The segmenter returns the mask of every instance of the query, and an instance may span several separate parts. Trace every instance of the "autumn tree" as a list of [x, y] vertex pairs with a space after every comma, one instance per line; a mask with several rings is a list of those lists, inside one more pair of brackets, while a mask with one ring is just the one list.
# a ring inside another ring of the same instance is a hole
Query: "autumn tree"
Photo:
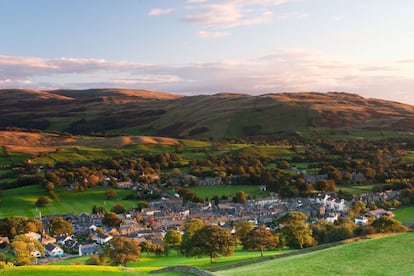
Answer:
[[238, 223], [237, 223], [235, 227], [236, 232], [235, 233], [236, 236], [239, 242], [240, 242], [246, 237], [248, 233], [254, 229], [254, 226], [252, 222], [246, 221], [242, 221]]
[[263, 256], [263, 251], [266, 249], [271, 249], [275, 248], [278, 244], [278, 236], [273, 234], [264, 226], [260, 226], [255, 228], [248, 233], [242, 240], [242, 244], [245, 250], [246, 249], [259, 250], [261, 254], [262, 258]]
[[246, 202], [248, 198], [248, 194], [244, 193], [246, 192], [240, 191], [236, 193], [235, 200], [236, 203], [242, 203], [242, 204]]
[[23, 234], [14, 237], [12, 244], [12, 247], [16, 257], [15, 261], [16, 265], [27, 265], [34, 264], [36, 261], [36, 257], [31, 256], [31, 253], [35, 251], [39, 251], [42, 256], [44, 256], [44, 247], [38, 240], [34, 239], [31, 238]]
[[122, 219], [117, 216], [114, 212], [106, 212], [104, 215], [103, 219], [102, 217], [102, 222], [104, 225], [111, 226], [116, 226], [116, 227], [120, 225], [122, 221]]
[[389, 233], [404, 232], [408, 231], [408, 228], [400, 223], [399, 221], [393, 218], [385, 216], [382, 216], [373, 222], [372, 225], [378, 233]]
[[109, 256], [110, 260], [113, 264], [120, 265], [124, 265], [130, 261], [136, 261], [140, 257], [141, 251], [139, 244], [136, 240], [124, 237], [115, 237], [111, 242], [111, 247], [109, 250]]
[[212, 263], [214, 258], [221, 254], [227, 256], [233, 254], [235, 248], [235, 244], [230, 232], [227, 230], [217, 225], [209, 225], [202, 228], [194, 233], [191, 238], [191, 250], [188, 252], [190, 256], [199, 256], [208, 255], [210, 258], [210, 263]]
[[12, 217], [11, 217], [0, 220], [0, 236], [6, 236], [10, 239], [17, 235], [22, 234], [29, 232], [34, 232], [41, 233], [43, 229], [43, 226], [40, 220], [36, 219], [29, 219], [25, 217], [16, 216]]
[[366, 205], [364, 202], [360, 201], [353, 201], [350, 206], [348, 210], [348, 214], [350, 218], [354, 218], [359, 216], [362, 214], [367, 211]]
[[49, 232], [52, 236], [65, 235], [71, 235], [74, 231], [73, 227], [71, 223], [65, 220], [61, 217], [54, 217], [48, 222], [48, 226]]
[[116, 203], [111, 209], [111, 211], [115, 213], [116, 214], [120, 214], [125, 212], [125, 208], [123, 204], [119, 203]]
[[115, 190], [111, 188], [110, 188], [106, 190], [104, 194], [106, 199], [110, 200], [115, 198], [117, 194]]
[[281, 230], [281, 234], [286, 241], [289, 246], [302, 248], [306, 246], [314, 246], [315, 242], [312, 236], [312, 231], [308, 224], [304, 224], [308, 217], [304, 213], [298, 212], [289, 212], [278, 220], [279, 224], [282, 226]]
[[46, 196], [42, 196], [38, 198], [35, 204], [36, 207], [43, 207], [49, 204], [52, 201]]

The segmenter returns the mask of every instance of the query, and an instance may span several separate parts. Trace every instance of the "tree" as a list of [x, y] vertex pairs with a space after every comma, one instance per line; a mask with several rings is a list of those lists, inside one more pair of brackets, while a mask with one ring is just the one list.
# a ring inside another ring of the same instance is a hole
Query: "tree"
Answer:
[[147, 256], [149, 256], [149, 254], [152, 250], [153, 245], [151, 241], [146, 239], [147, 240], [145, 240], [140, 243], [139, 244], [140, 247], [143, 252], [147, 252]]
[[38, 198], [35, 204], [36, 207], [43, 207], [50, 203], [52, 201], [46, 196], [42, 196]]
[[297, 247], [302, 248], [306, 246], [312, 246], [316, 243], [312, 236], [312, 231], [309, 225], [305, 224], [307, 217], [304, 213], [298, 212], [291, 212], [279, 219], [279, 222], [282, 226], [281, 233], [286, 240], [287, 244], [292, 247]]
[[120, 214], [125, 212], [125, 208], [123, 204], [119, 203], [115, 204], [112, 208], [111, 211], [117, 214]]
[[106, 199], [110, 200], [115, 198], [117, 194], [115, 190], [111, 188], [110, 188], [106, 190], [104, 194]]
[[17, 235], [22, 234], [29, 232], [34, 232], [41, 233], [43, 229], [42, 222], [36, 219], [29, 219], [25, 217], [20, 217], [16, 216], [0, 220], [0, 236], [8, 236], [10, 240], [14, 238], [13, 237]]
[[408, 231], [408, 228], [400, 223], [399, 221], [393, 218], [385, 216], [383, 216], [373, 222], [372, 225], [378, 233], [387, 233], [404, 232]]
[[61, 217], [55, 217], [51, 219], [48, 224], [49, 233], [53, 236], [64, 235], [71, 235], [74, 231], [73, 227], [71, 223], [65, 220]]
[[15, 261], [16, 265], [27, 265], [34, 264], [36, 261], [36, 257], [31, 256], [32, 252], [37, 251], [39, 251], [42, 256], [44, 256], [44, 247], [38, 240], [34, 239], [31, 238], [23, 234], [14, 237], [14, 239], [12, 243], [12, 247], [16, 257]]
[[208, 225], [197, 231], [194, 234], [191, 238], [191, 243], [192, 247], [190, 252], [190, 256], [199, 256], [206, 255], [210, 256], [210, 263], [212, 263], [214, 258], [219, 254], [227, 256], [233, 254], [235, 248], [234, 244], [235, 244], [230, 232], [227, 230], [217, 225]]
[[322, 179], [318, 181], [315, 186], [317, 190], [322, 191], [335, 191], [336, 189], [336, 185], [334, 180], [333, 180]]
[[363, 213], [367, 211], [366, 205], [364, 202], [360, 201], [353, 201], [350, 206], [348, 210], [348, 213], [349, 217], [353, 219], [354, 218], [359, 216]]
[[247, 201], [248, 197], [248, 196], [245, 192], [241, 191], [240, 191], [236, 193], [235, 200], [238, 203], [245, 203]]
[[182, 237], [180, 232], [176, 230], [168, 230], [164, 238], [164, 243], [167, 244], [167, 245], [178, 249], [178, 246], [181, 245]]
[[236, 232], [235, 234], [239, 241], [241, 241], [246, 237], [248, 233], [254, 229], [254, 226], [252, 222], [246, 221], [241, 221], [235, 226]]
[[263, 251], [266, 249], [270, 249], [275, 248], [278, 244], [278, 238], [277, 236], [272, 234], [266, 227], [262, 226], [258, 227], [257, 227], [252, 230], [243, 238], [242, 243], [244, 248], [248, 250], [251, 249], [256, 250], [260, 250], [261, 254], [262, 258], [263, 256]]
[[107, 212], [106, 214], [105, 212], [103, 219], [102, 217], [102, 222], [104, 225], [111, 226], [119, 226], [122, 221], [122, 219], [118, 217], [115, 213], [111, 212]]
[[182, 238], [181, 249], [184, 254], [188, 256], [192, 246], [191, 243], [191, 239], [195, 232], [203, 228], [205, 225], [203, 221], [199, 219], [192, 219], [187, 221], [184, 227], [183, 234]]
[[129, 238], [123, 237], [117, 237], [112, 240], [111, 245], [112, 245], [109, 251], [109, 255], [110, 261], [114, 264], [118, 265], [120, 264], [124, 265], [130, 261], [136, 261], [140, 257], [141, 251], [140, 247], [137, 241]]

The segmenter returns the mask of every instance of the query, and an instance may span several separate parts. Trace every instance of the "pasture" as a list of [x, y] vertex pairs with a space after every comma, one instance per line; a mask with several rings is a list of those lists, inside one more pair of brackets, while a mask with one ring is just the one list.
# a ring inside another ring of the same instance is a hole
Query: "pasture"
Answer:
[[337, 186], [337, 191], [341, 190], [346, 193], [348, 193], [354, 195], [359, 195], [371, 192], [374, 186], [373, 184], [369, 185], [362, 185], [344, 186], [346, 185]]
[[0, 200], [0, 218], [15, 216], [38, 217], [40, 214], [45, 215], [73, 213], [76, 214], [83, 212], [91, 212], [93, 205], [101, 206], [108, 210], [109, 210], [117, 203], [121, 203], [127, 208], [136, 207], [138, 200], [122, 200], [134, 191], [116, 189], [117, 195], [116, 199], [110, 200], [105, 200], [104, 192], [107, 188], [99, 187], [91, 188], [85, 191], [68, 191], [63, 188], [59, 188], [55, 190], [58, 198], [54, 200], [45, 207], [37, 208], [35, 207], [35, 203], [38, 198], [46, 194], [46, 190], [38, 185], [28, 186], [5, 190], [4, 195]]
[[413, 275], [414, 267], [414, 262], [410, 261], [414, 259], [414, 234], [412, 232], [375, 239], [370, 239], [364, 240], [300, 255], [277, 259], [244, 266], [238, 266], [232, 269], [219, 271], [215, 272], [214, 275], [228, 276], [233, 275], [241, 276], [246, 275], [351, 275]]
[[413, 224], [414, 222], [414, 206], [410, 206], [406, 207], [402, 207], [392, 212], [395, 214], [395, 218], [399, 220], [401, 222], [405, 224]]
[[210, 199], [216, 195], [220, 198], [223, 196], [235, 196], [236, 192], [243, 191], [251, 197], [261, 198], [267, 196], [268, 192], [260, 191], [259, 186], [241, 185], [217, 185], [215, 186], [208, 186], [190, 187], [189, 189], [196, 193], [201, 199], [205, 199], [206, 197]]

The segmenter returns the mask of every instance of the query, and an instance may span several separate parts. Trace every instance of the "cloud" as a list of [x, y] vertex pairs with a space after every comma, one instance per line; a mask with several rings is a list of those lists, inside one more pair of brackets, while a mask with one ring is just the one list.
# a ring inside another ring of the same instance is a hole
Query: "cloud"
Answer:
[[71, 58], [49, 59], [30, 57], [0, 56], [0, 88], [25, 88], [40, 89], [109, 87], [132, 88], [191, 94], [211, 94], [219, 92], [240, 92], [254, 94], [261, 94], [281, 92], [318, 91], [344, 91], [361, 94], [362, 96], [379, 98], [410, 103], [414, 105], [414, 96], [412, 96], [412, 87], [414, 87], [414, 63], [389, 60], [375, 60], [368, 62], [350, 61], [321, 52], [309, 51], [301, 49], [276, 49], [271, 54], [247, 60], [227, 60], [211, 63], [201, 63], [167, 66], [160, 64], [145, 64], [137, 62], [115, 61], [100, 59], [87, 59]]
[[[182, 19], [186, 22], [201, 25], [206, 27], [218, 29], [219, 28], [232, 28], [240, 26], [244, 26], [261, 24], [269, 22], [272, 20], [273, 14], [272, 8], [279, 5], [292, 1], [293, 0], [227, 0], [220, 3], [213, 4], [200, 2], [200, 5], [194, 6], [188, 6], [187, 8], [188, 14]], [[291, 14], [281, 15], [278, 16], [279, 20], [283, 16], [285, 18], [297, 17], [305, 15], [305, 13], [293, 13], [293, 17]]]
[[198, 37], [205, 38], [219, 38], [224, 37], [229, 35], [229, 33], [227, 32], [217, 32], [203, 31], [200, 31], [196, 32], [196, 34]]
[[148, 15], [153, 16], [157, 16], [170, 14], [175, 11], [173, 10], [175, 9], [169, 8], [165, 9], [157, 8], [153, 8], [155, 9], [151, 9], [148, 13]]

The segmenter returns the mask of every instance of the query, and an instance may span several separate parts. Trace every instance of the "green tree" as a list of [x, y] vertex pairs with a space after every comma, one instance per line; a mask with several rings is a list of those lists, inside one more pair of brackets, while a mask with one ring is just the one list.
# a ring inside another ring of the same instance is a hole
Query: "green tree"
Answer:
[[18, 235], [14, 237], [12, 244], [13, 252], [14, 252], [16, 257], [15, 264], [18, 265], [26, 265], [35, 264], [36, 262], [36, 257], [31, 256], [32, 252], [37, 251], [39, 251], [42, 256], [44, 256], [44, 248], [42, 244], [37, 240], [31, 238], [23, 234], [22, 235]]
[[52, 236], [65, 235], [69, 235], [73, 234], [74, 230], [72, 224], [61, 217], [54, 217], [48, 222], [48, 226], [49, 232]]
[[181, 248], [182, 252], [186, 255], [189, 255], [192, 246], [191, 243], [191, 239], [195, 232], [203, 228], [205, 225], [203, 221], [199, 219], [191, 219], [186, 222], [186, 223], [184, 227], [182, 239]]
[[282, 226], [281, 231], [282, 235], [286, 240], [287, 244], [291, 247], [296, 247], [302, 248], [306, 246], [312, 246], [316, 243], [312, 235], [312, 231], [308, 224], [304, 224], [308, 217], [304, 213], [298, 212], [291, 212], [279, 219], [279, 222]]
[[109, 251], [109, 256], [110, 260], [113, 264], [120, 265], [124, 265], [130, 261], [137, 261], [140, 256], [141, 252], [140, 246], [137, 241], [129, 238], [123, 237], [117, 237], [112, 240], [111, 245], [112, 245]]
[[168, 230], [164, 238], [164, 242], [167, 246], [175, 248], [178, 250], [178, 248], [181, 244], [182, 238], [182, 236], [180, 232], [176, 230]]
[[233, 254], [235, 248], [234, 244], [235, 244], [230, 232], [227, 230], [217, 225], [208, 225], [197, 231], [194, 234], [191, 238], [191, 243], [192, 247], [189, 256], [199, 256], [208, 255], [210, 258], [210, 263], [212, 263], [214, 258], [221, 254], [227, 256]]
[[243, 247], [248, 250], [250, 249], [255, 250], [259, 250], [261, 254], [262, 258], [263, 256], [263, 251], [266, 249], [270, 249], [275, 248], [278, 244], [278, 236], [274, 235], [264, 226], [260, 226], [255, 228], [248, 233], [242, 240]]

